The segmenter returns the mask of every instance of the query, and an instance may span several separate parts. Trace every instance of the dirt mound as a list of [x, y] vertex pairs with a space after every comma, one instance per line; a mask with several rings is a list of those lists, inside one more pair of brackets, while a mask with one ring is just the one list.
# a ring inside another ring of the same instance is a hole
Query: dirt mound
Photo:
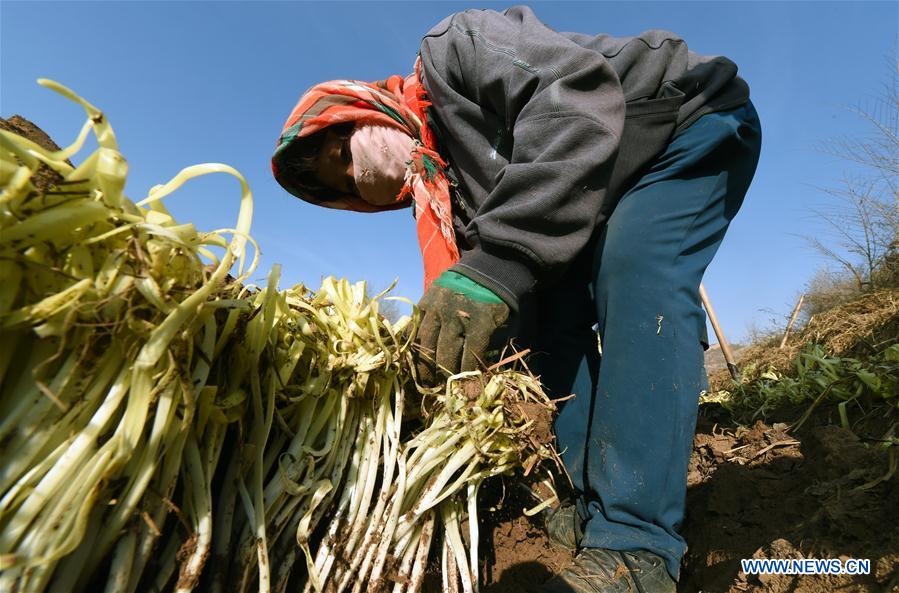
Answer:
[[[34, 142], [43, 148], [53, 151], [59, 151], [60, 147], [40, 128], [22, 116], [14, 115], [8, 119], [0, 118], [0, 129], [12, 132]], [[32, 177], [32, 181], [37, 189], [41, 191], [46, 191], [63, 180], [61, 176], [45, 165], [41, 165], [36, 174]], [[71, 161], [65, 161], [71, 165]]]
[[[757, 422], [752, 428], [719, 425], [715, 406], [704, 407], [695, 438], [688, 480], [687, 515], [683, 532], [689, 544], [682, 571], [679, 593], [834, 593], [885, 593], [899, 590], [899, 471], [888, 478], [890, 458], [880, 449], [842, 428], [827, 425], [811, 426], [799, 435], [789, 434], [786, 424]], [[521, 510], [532, 502], [510, 490], [500, 495], [502, 508], [491, 512], [488, 507], [499, 504], [496, 491], [485, 496], [482, 570], [486, 593], [533, 592], [571, 561], [571, 554], [550, 544], [539, 520], [526, 518]], [[746, 558], [870, 559], [871, 574], [862, 576], [755, 576], [742, 574], [740, 560]]]
[[[821, 344], [826, 351], [835, 356], [860, 357], [873, 355], [899, 339], [899, 289], [891, 288], [870, 293], [811, 318], [801, 332], [793, 334], [783, 348], [779, 348], [780, 337], [776, 336], [745, 348], [738, 357], [738, 365], [745, 380], [752, 380], [770, 368], [787, 375], [795, 375], [795, 360], [801, 350], [809, 343]], [[730, 374], [725, 370], [718, 370], [710, 373], [709, 382], [711, 392], [728, 388], [731, 383]]]
[[[889, 473], [889, 459], [880, 448], [862, 442], [854, 433], [835, 426], [816, 426], [800, 436], [786, 434], [786, 424], [767, 425], [759, 421], [750, 429], [722, 429], [705, 419], [697, 432], [689, 475], [688, 510], [684, 534], [690, 546], [683, 566], [685, 580], [679, 588], [679, 592], [732, 593], [747, 591], [770, 593], [801, 591], [809, 593], [894, 591], [899, 585], [899, 504], [899, 474], [883, 480]], [[844, 558], [871, 559], [870, 576], [747, 576], [740, 571], [740, 558]]]

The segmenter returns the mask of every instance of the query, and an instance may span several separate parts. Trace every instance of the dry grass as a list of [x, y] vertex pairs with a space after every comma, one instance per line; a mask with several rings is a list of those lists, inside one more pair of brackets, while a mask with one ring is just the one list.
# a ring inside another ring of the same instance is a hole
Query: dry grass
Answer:
[[[775, 336], [750, 346], [741, 352], [738, 364], [745, 380], [753, 380], [768, 369], [791, 376], [795, 374], [795, 361], [800, 351], [809, 343], [819, 343], [830, 355], [837, 356], [866, 357], [881, 351], [899, 340], [899, 289], [891, 288], [870, 293], [812, 317], [803, 329], [791, 336], [784, 348], [778, 348], [781, 336]], [[709, 380], [711, 392], [727, 388], [732, 382], [727, 370], [719, 370], [711, 375]]]

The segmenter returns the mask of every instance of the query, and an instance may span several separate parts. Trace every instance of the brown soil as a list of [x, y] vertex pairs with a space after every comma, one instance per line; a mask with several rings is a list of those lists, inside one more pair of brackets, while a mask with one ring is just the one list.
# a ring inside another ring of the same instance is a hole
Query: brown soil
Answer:
[[[678, 591], [784, 593], [789, 592], [822, 593], [835, 591], [876, 593], [899, 590], [899, 474], [883, 481], [889, 470], [889, 457], [884, 451], [860, 440], [854, 433], [835, 426], [815, 426], [797, 435], [787, 433], [783, 424], [768, 425], [759, 422], [749, 429], [723, 429], [704, 417], [697, 432], [689, 475], [688, 512], [684, 534], [690, 546], [683, 567], [684, 579]], [[864, 558], [872, 560], [870, 576], [792, 576], [748, 577], [740, 572], [741, 557], [789, 558], [802, 556], [808, 558]]]
[[[57, 151], [61, 148], [40, 128], [28, 120], [18, 115], [14, 115], [8, 119], [0, 118], [0, 129], [12, 132], [29, 139], [47, 150]], [[42, 164], [38, 170], [32, 177], [32, 182], [39, 191], [46, 191], [63, 180], [61, 176], [47, 166]], [[71, 166], [71, 162], [67, 160], [67, 161]]]
[[545, 405], [535, 402], [516, 402], [507, 405], [508, 412], [516, 423], [530, 423], [524, 434], [529, 438], [535, 448], [552, 445], [554, 441], [552, 429], [552, 411]]
[[[718, 424], [714, 407], [708, 406], [701, 412], [688, 479], [688, 506], [684, 534], [690, 546], [683, 565], [679, 593], [832, 593], [882, 593], [899, 591], [899, 471], [887, 480], [881, 480], [889, 472], [889, 455], [840, 427], [810, 423], [798, 434], [788, 433], [786, 424], [757, 422], [752, 428]], [[507, 491], [502, 510], [494, 513], [484, 510], [486, 544], [483, 548], [485, 593], [508, 593], [538, 590], [540, 585], [571, 561], [571, 554], [549, 544], [539, 520], [524, 517], [521, 510], [532, 501]], [[747, 576], [740, 571], [740, 558], [863, 558], [871, 560], [870, 576]], [[485, 505], [493, 504], [485, 494]]]
[[571, 562], [572, 556], [567, 550], [552, 545], [547, 538], [541, 518], [524, 516], [523, 509], [534, 506], [535, 502], [526, 492], [516, 489], [508, 479], [505, 488], [498, 484], [486, 485], [481, 497], [482, 509], [480, 517], [482, 524], [482, 561], [481, 572], [484, 593], [507, 593], [534, 590], [536, 585], [544, 582]]

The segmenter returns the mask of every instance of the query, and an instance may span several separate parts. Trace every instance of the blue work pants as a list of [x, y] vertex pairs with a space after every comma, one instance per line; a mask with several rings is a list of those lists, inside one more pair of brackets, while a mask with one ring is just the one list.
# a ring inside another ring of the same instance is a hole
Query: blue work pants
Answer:
[[[591, 246], [572, 265], [561, 280], [537, 293], [530, 346], [535, 353], [532, 366], [553, 396], [576, 395], [564, 404], [555, 424], [558, 445], [578, 496], [578, 509], [586, 523], [582, 546], [622, 550], [647, 549], [665, 558], [670, 574], [677, 579], [686, 544], [679, 532], [685, 513], [686, 481], [700, 393], [707, 385], [703, 356], [706, 318], [699, 299], [699, 285], [748, 189], [759, 158], [762, 131], [754, 107], [749, 103], [736, 109], [704, 115], [677, 136], [623, 197]], [[596, 326], [601, 339], [602, 355], [597, 354]]]

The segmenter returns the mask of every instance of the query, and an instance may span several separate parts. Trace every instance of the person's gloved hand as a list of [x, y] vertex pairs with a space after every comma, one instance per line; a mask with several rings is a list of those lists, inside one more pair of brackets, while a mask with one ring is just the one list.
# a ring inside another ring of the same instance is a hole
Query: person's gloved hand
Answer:
[[452, 271], [446, 271], [433, 282], [419, 304], [422, 314], [422, 321], [417, 334], [417, 341], [421, 349], [418, 359], [419, 380], [424, 384], [434, 384], [438, 372], [443, 371], [450, 373], [478, 369], [493, 334], [509, 317], [509, 307], [504, 301], [489, 289], [462, 275]]

